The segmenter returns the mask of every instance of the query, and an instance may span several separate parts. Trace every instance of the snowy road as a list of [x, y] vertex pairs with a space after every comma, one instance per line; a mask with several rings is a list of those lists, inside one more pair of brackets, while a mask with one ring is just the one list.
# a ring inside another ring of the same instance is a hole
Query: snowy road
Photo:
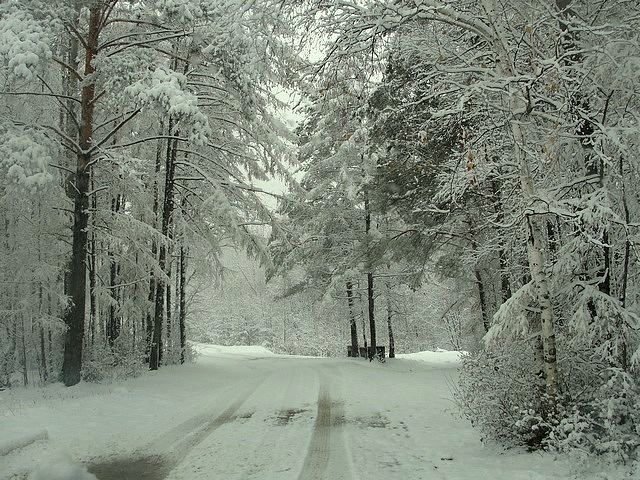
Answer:
[[4, 433], [46, 428], [50, 438], [0, 458], [0, 478], [28, 478], [28, 472], [55, 461], [62, 453], [88, 466], [99, 480], [198, 480], [203, 479], [326, 480], [382, 478], [393, 479], [509, 480], [570, 478], [567, 467], [547, 456], [505, 451], [481, 445], [477, 432], [457, 416], [449, 389], [456, 367], [445, 353], [426, 362], [399, 359], [380, 364], [352, 359], [322, 359], [283, 357], [251, 349], [243, 350], [206, 346], [197, 365], [167, 368], [111, 387], [83, 385], [69, 389], [19, 392], [0, 396], [3, 418], [0, 422], [0, 443]]

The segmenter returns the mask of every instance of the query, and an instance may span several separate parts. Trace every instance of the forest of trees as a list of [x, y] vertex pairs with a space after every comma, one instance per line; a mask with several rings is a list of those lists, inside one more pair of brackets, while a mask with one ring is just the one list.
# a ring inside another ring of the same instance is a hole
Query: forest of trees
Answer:
[[[409, 316], [416, 324], [415, 297], [431, 292], [443, 307], [437, 316], [420, 313], [423, 329], [439, 329], [449, 348], [467, 349], [455, 395], [463, 412], [486, 436], [512, 444], [607, 453], [626, 461], [640, 444], [639, 326], [640, 275], [637, 246], [640, 209], [640, 82], [640, 4], [634, 0], [308, 0], [147, 0], [7, 0], [0, 5], [0, 242], [0, 388], [17, 384], [100, 380], [108, 372], [124, 375], [188, 359], [187, 332], [196, 332], [199, 339], [272, 342], [278, 324], [278, 348], [288, 351], [284, 317], [323, 318], [337, 330], [330, 348], [318, 348], [317, 329], [298, 329], [308, 337], [289, 352], [344, 355], [347, 348], [386, 346], [392, 357], [396, 324], [396, 348], [408, 350]], [[274, 291], [268, 318], [252, 318], [266, 309], [249, 308], [213, 318], [216, 290], [203, 294], [223, 276], [222, 250], [234, 246], [262, 264]], [[256, 182], [276, 178], [289, 188], [272, 209]], [[291, 108], [300, 119], [293, 129], [283, 119]], [[243, 323], [244, 338], [229, 329]]]

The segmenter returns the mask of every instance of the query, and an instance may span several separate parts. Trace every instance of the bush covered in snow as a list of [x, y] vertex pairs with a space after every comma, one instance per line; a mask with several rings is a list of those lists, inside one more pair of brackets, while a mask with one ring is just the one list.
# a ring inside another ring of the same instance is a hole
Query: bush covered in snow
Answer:
[[539, 446], [548, 433], [550, 428], [546, 420], [538, 391], [540, 380], [534, 373], [533, 364], [533, 353], [526, 343], [511, 345], [509, 352], [497, 350], [484, 350], [463, 356], [459, 383], [456, 390], [456, 399], [465, 417], [469, 419], [473, 425], [481, 431], [484, 439], [496, 440], [506, 445], [527, 445], [531, 447]]
[[597, 455], [607, 455], [615, 459], [625, 461], [636, 458], [640, 439], [640, 385], [634, 375], [617, 368], [610, 368], [589, 354], [589, 349], [570, 348], [571, 342], [562, 342], [566, 353], [559, 360], [562, 389], [555, 408], [551, 408], [545, 396], [539, 392], [545, 389], [534, 372], [533, 351], [526, 342], [513, 342], [508, 348], [485, 350], [464, 356], [458, 385], [455, 393], [457, 402], [466, 418], [483, 433], [483, 439], [496, 441], [508, 447], [517, 446], [566, 452], [580, 452]]
[[132, 352], [122, 345], [123, 342], [116, 341], [113, 350], [105, 345], [96, 345], [89, 357], [83, 362], [82, 376], [83, 380], [97, 383], [114, 381], [125, 378], [137, 376], [149, 368], [144, 361], [144, 355], [140, 352]]
[[584, 452], [609, 455], [616, 459], [626, 461], [637, 457], [637, 449], [640, 444], [640, 384], [629, 374], [619, 369], [611, 368], [605, 370], [593, 379], [600, 385], [594, 389], [585, 385], [584, 395], [573, 402], [563, 405], [564, 411], [559, 424], [551, 431], [546, 443], [549, 447], [561, 451], [578, 450]]

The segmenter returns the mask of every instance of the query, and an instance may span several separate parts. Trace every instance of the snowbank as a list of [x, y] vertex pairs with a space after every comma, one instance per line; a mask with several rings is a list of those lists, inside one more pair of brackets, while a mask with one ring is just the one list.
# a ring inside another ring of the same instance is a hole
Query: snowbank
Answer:
[[15, 450], [25, 447], [40, 440], [48, 440], [48, 434], [47, 430], [38, 430], [32, 432], [13, 435], [9, 435], [9, 438], [3, 438], [0, 442], [0, 456], [5, 456], [14, 451]]
[[259, 357], [273, 357], [275, 354], [263, 346], [224, 346], [192, 342], [192, 344], [199, 354], [207, 356], [225, 356], [229, 355], [236, 356]]
[[439, 349], [435, 351], [425, 351], [406, 354], [396, 354], [396, 358], [423, 362], [435, 365], [456, 365], [460, 363], [462, 355], [466, 354], [466, 352], [456, 351], [450, 351]]

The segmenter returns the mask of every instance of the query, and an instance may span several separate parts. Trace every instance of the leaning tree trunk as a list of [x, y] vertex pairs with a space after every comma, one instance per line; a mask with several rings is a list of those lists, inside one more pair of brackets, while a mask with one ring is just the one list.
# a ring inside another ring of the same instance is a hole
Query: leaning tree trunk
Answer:
[[353, 300], [353, 286], [351, 282], [347, 280], [346, 285], [347, 300], [349, 312], [350, 329], [351, 339], [352, 356], [355, 357], [359, 356], [359, 350], [357, 334], [357, 327], [354, 309]]
[[66, 327], [62, 378], [65, 385], [70, 386], [77, 384], [80, 380], [82, 361], [86, 295], [86, 286], [87, 270], [86, 266], [87, 246], [89, 171], [92, 158], [91, 148], [92, 144], [95, 90], [93, 62], [97, 51], [100, 30], [101, 10], [99, 4], [95, 4], [89, 11], [88, 33], [85, 48], [85, 81], [81, 93], [81, 118], [78, 143], [80, 148], [77, 158], [75, 177], [75, 188], [73, 188], [74, 214], [72, 229], [73, 235], [71, 260], [69, 267], [69, 292], [71, 301], [64, 317]]

